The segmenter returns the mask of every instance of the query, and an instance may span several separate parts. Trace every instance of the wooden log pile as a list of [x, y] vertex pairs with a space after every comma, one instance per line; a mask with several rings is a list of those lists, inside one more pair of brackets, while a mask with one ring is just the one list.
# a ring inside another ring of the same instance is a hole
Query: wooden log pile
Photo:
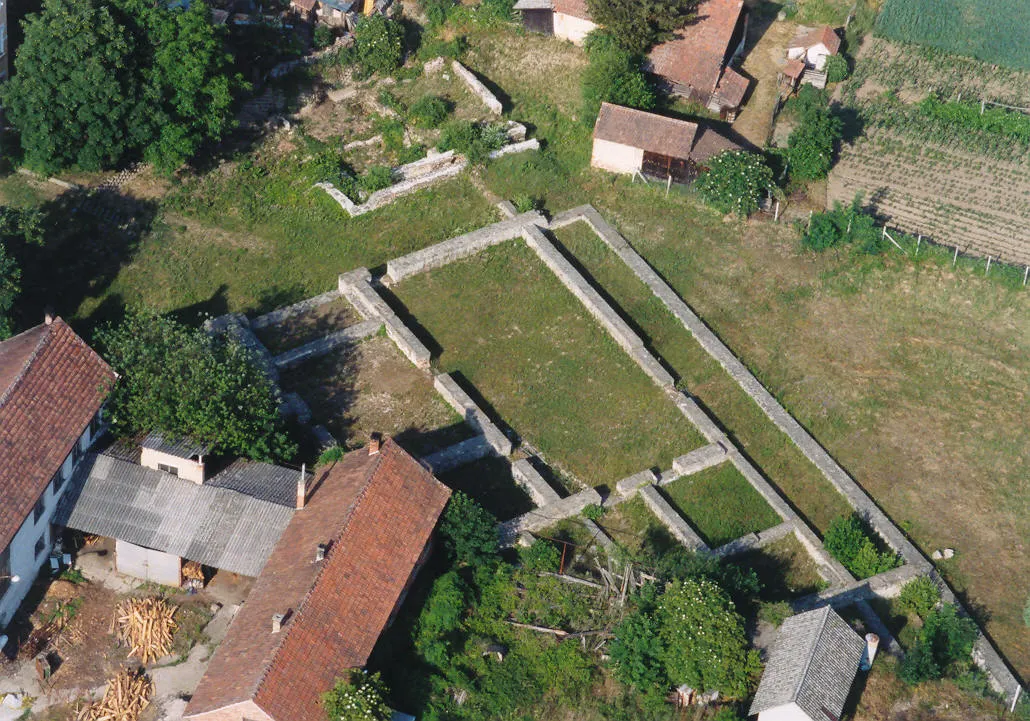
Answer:
[[109, 681], [103, 697], [100, 701], [85, 705], [79, 708], [76, 715], [76, 721], [136, 721], [143, 710], [149, 706], [154, 690], [153, 683], [141, 669], [135, 671], [123, 670]]
[[129, 598], [119, 604], [116, 609], [115, 616], [118, 638], [130, 648], [129, 655], [138, 657], [145, 664], [168, 655], [171, 651], [174, 631], [178, 627], [173, 617], [178, 607], [167, 603], [164, 599], [155, 597], [147, 598]]
[[197, 581], [204, 582], [204, 576], [202, 567], [200, 563], [193, 561], [188, 561], [182, 565], [182, 574], [184, 578]]

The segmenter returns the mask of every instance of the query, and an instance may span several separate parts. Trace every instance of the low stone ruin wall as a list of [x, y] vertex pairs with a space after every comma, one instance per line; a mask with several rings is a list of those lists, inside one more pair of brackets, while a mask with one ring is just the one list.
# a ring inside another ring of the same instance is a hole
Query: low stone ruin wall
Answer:
[[338, 289], [327, 292], [273, 311], [249, 320], [250, 327], [255, 330], [278, 325], [291, 318], [310, 311], [320, 306], [333, 301], [342, 296]]
[[465, 83], [474, 94], [479, 97], [491, 112], [497, 115], [501, 115], [503, 111], [503, 105], [495, 95], [480, 81], [476, 75], [456, 60], [452, 60], [452, 67], [454, 71]]
[[430, 352], [407, 327], [376, 291], [371, 282], [371, 274], [367, 269], [361, 268], [339, 276], [338, 288], [366, 320], [377, 320], [383, 323], [387, 334], [409, 360], [419, 368], [429, 369], [431, 356]]
[[426, 456], [421, 459], [430, 469], [435, 474], [440, 474], [471, 463], [495, 452], [493, 448], [484, 435], [480, 434]]
[[705, 552], [710, 550], [705, 542], [661, 494], [657, 487], [653, 485], [647, 485], [640, 488], [638, 492], [645, 504], [659, 520], [669, 531], [674, 538], [690, 550]]
[[528, 512], [509, 521], [500, 524], [500, 532], [502, 543], [506, 545], [513, 545], [521, 533], [539, 531], [559, 521], [581, 513], [583, 509], [590, 505], [600, 504], [602, 500], [600, 495], [594, 488], [589, 488], [575, 494]]
[[512, 451], [512, 443], [449, 374], [438, 374], [434, 380], [434, 387], [444, 400], [465, 420], [482, 434], [493, 449], [501, 456], [509, 456]]
[[512, 464], [512, 474], [517, 483], [524, 488], [537, 507], [546, 506], [561, 500], [559, 495], [536, 470], [528, 459], [520, 459]]
[[756, 533], [754, 532], [733, 540], [714, 550], [714, 554], [724, 558], [759, 549], [768, 544], [784, 538], [794, 532], [794, 523], [785, 522], [773, 527]]
[[377, 333], [384, 326], [380, 320], [368, 320], [336, 331], [316, 340], [285, 352], [275, 357], [274, 362], [277, 368], [281, 370], [293, 367], [312, 359], [326, 354], [342, 346], [355, 343]]

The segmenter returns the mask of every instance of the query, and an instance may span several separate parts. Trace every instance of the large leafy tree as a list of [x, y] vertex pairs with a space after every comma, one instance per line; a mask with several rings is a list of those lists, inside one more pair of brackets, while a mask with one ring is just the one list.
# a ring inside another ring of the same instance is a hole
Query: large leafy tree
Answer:
[[832, 165], [835, 144], [842, 138], [843, 126], [841, 119], [833, 114], [828, 106], [826, 96], [810, 86], [806, 86], [798, 93], [797, 104], [799, 122], [788, 138], [788, 157], [791, 176], [799, 180], [816, 180], [826, 177]]
[[16, 73], [1, 95], [9, 117], [19, 131], [27, 164], [48, 172], [71, 166], [94, 170], [115, 166], [140, 155], [168, 171], [192, 156], [204, 141], [220, 139], [233, 123], [231, 108], [233, 93], [243, 83], [229, 72], [230, 57], [224, 50], [222, 31], [210, 22], [210, 10], [199, 0], [186, 9], [139, 0], [45, 0], [42, 14], [28, 16], [25, 39], [15, 58]]
[[641, 58], [622, 47], [609, 32], [595, 32], [588, 36], [586, 47], [589, 59], [589, 65], [583, 75], [581, 90], [583, 98], [583, 121], [593, 124], [603, 101], [646, 110], [654, 109], [656, 101], [656, 94], [641, 70]]
[[26, 243], [42, 243], [41, 216], [37, 210], [22, 210], [0, 206], [0, 341], [12, 335], [13, 329], [9, 314], [20, 291], [21, 271], [12, 251], [14, 246]]
[[98, 0], [45, 0], [42, 15], [29, 15], [24, 24], [25, 38], [15, 58], [15, 73], [2, 93], [3, 104], [9, 119], [19, 130], [26, 161], [32, 166], [47, 171], [74, 165], [90, 171], [116, 164], [124, 155], [143, 141], [147, 135], [146, 124], [140, 114], [140, 76], [133, 37], [115, 19], [110, 9]]
[[694, 16], [699, 0], [586, 0], [593, 21], [607, 30], [628, 51], [635, 54], [644, 53], [655, 44], [666, 40]]
[[440, 521], [440, 531], [444, 541], [444, 545], [452, 559], [460, 565], [477, 565], [493, 562], [499, 553], [499, 538], [496, 518], [474, 500], [459, 490], [452, 495]]
[[133, 312], [119, 324], [101, 329], [97, 335], [102, 353], [120, 377], [109, 401], [112, 425], [121, 435], [157, 431], [187, 437], [210, 444], [215, 451], [230, 452], [261, 460], [289, 458], [296, 450], [286, 435], [278, 408], [280, 399], [270, 381], [254, 363], [249, 351], [233, 341], [214, 338], [203, 332], [152, 312]]

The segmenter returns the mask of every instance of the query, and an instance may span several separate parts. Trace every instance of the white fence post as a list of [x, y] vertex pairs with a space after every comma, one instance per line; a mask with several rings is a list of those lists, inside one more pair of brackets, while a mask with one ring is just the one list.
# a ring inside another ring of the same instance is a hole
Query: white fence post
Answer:
[[957, 256], [959, 252], [959, 248], [956, 244], [953, 260], [953, 269], [957, 264]]
[[987, 276], [989, 272], [992, 260], [991, 256], [988, 256], [985, 272], [985, 276]]

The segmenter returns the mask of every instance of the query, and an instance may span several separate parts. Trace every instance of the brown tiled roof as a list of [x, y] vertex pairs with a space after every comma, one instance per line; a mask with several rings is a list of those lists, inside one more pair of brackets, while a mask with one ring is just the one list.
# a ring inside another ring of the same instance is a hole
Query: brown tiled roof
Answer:
[[699, 130], [690, 158], [696, 162], [703, 165], [707, 160], [722, 152], [730, 150], [741, 150], [742, 146], [727, 138], [711, 128], [704, 127]]
[[783, 69], [783, 74], [787, 77], [795, 80], [801, 77], [807, 67], [804, 61], [800, 59], [792, 59], [787, 61]]
[[[366, 450], [353, 451], [317, 477], [307, 506], [295, 513], [215, 655], [185, 712], [189, 718], [244, 701], [253, 701], [276, 721], [325, 721], [319, 699], [347, 669], [363, 666], [390, 618], [428, 542], [451, 492], [394, 442], [387, 439], [378, 454], [370, 456]], [[290, 612], [280, 633], [271, 633], [271, 615]], [[323, 543], [330, 544], [325, 560], [315, 563], [316, 548]]]
[[807, 31], [799, 32], [792, 41], [790, 47], [793, 48], [803, 48], [807, 49], [815, 46], [821, 43], [826, 47], [830, 54], [836, 54], [840, 48], [841, 40], [839, 36], [834, 29], [829, 26], [825, 25]]
[[59, 317], [49, 325], [41, 325], [0, 343], [0, 499], [0, 550], [8, 545], [82, 433], [101, 406], [116, 376], [110, 367]]
[[678, 85], [686, 85], [702, 92], [713, 92], [720, 78], [734, 30], [743, 9], [743, 0], [703, 0], [697, 8], [696, 19], [677, 32], [673, 38], [653, 48], [648, 56], [648, 70]]
[[316, 7], [317, 0], [291, 0], [291, 5], [299, 9], [304, 12], [310, 12]]
[[608, 103], [603, 102], [594, 128], [594, 138], [621, 144], [677, 158], [689, 158], [698, 125], [694, 123]]
[[554, 0], [553, 5], [554, 12], [556, 12], [582, 19], [592, 21], [588, 6], [585, 0]]
[[724, 72], [716, 88], [717, 94], [725, 103], [727, 107], [738, 108], [743, 102], [744, 97], [749, 86], [749, 80], [732, 68], [727, 67]]

